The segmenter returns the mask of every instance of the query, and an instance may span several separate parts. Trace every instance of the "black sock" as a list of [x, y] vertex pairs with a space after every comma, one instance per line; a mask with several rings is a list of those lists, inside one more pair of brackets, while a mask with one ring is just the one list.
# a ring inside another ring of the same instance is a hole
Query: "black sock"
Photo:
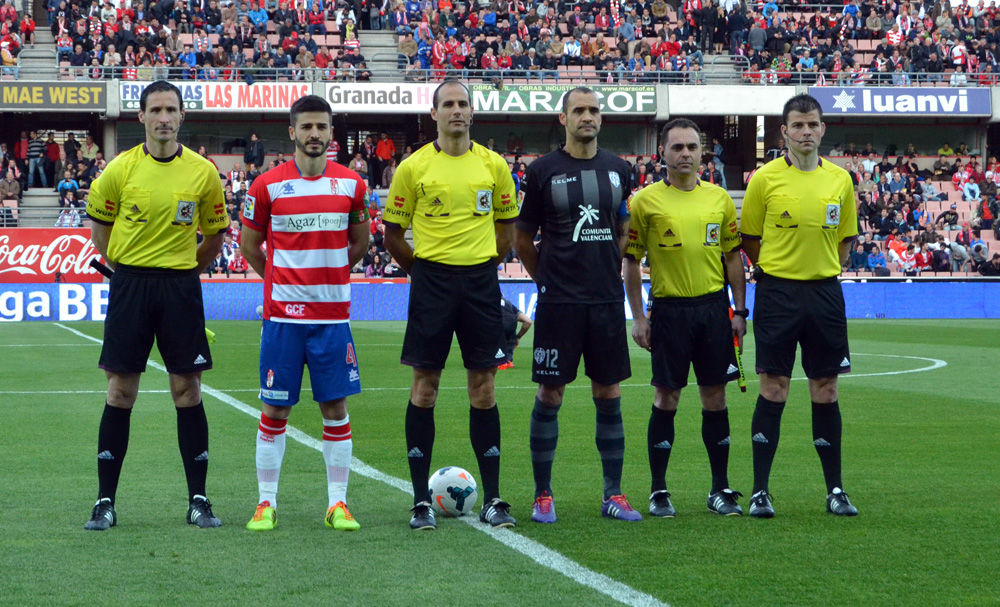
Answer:
[[785, 403], [770, 401], [759, 395], [753, 416], [751, 425], [754, 479], [753, 493], [763, 490], [767, 490], [770, 472], [780, 436], [780, 422]]
[[189, 491], [189, 500], [193, 499], [194, 495], [206, 496], [206, 481], [209, 458], [209, 432], [207, 419], [203, 405], [201, 401], [196, 407], [176, 408], [177, 416], [178, 444], [184, 467]]
[[434, 408], [420, 408], [409, 402], [406, 412], [405, 423], [406, 446], [408, 453], [408, 460], [414, 496], [414, 504], [421, 502], [430, 502], [430, 495], [428, 486], [432, 453], [435, 436]]
[[470, 440], [478, 461], [485, 505], [495, 498], [499, 498], [499, 490], [501, 433], [498, 407], [495, 405], [488, 409], [477, 409], [470, 406]]
[[114, 505], [122, 465], [128, 448], [131, 409], [116, 408], [106, 404], [99, 427], [97, 464], [99, 483], [99, 492], [98, 499], [109, 498]]
[[828, 492], [830, 494], [835, 487], [842, 488], [841, 467], [842, 419], [838, 400], [828, 404], [812, 403], [812, 422], [814, 442], [815, 447], [821, 461]]
[[647, 437], [648, 454], [652, 481], [651, 486], [651, 493], [666, 490], [665, 476], [675, 436], [675, 429], [674, 420], [677, 410], [671, 411], [664, 410], [653, 406], [648, 426]]
[[559, 405], [552, 406], [544, 404], [536, 396], [531, 416], [529, 430], [529, 442], [535, 487], [535, 499], [546, 492], [552, 497], [551, 476], [554, 457], [557, 445], [559, 432], [558, 417]]
[[729, 487], [727, 471], [730, 447], [730, 424], [727, 408], [720, 411], [710, 411], [702, 409], [702, 437], [708, 454], [712, 476], [712, 494]]
[[621, 482], [625, 446], [624, 427], [621, 412], [621, 397], [610, 399], [593, 398], [596, 410], [595, 442], [601, 458], [603, 471], [604, 487], [603, 499], [608, 500], [612, 495], [622, 495]]

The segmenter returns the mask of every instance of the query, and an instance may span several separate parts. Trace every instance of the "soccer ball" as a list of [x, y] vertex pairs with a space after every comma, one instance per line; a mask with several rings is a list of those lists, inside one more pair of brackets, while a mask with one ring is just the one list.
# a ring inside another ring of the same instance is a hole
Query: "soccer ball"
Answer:
[[461, 516], [473, 511], [476, 505], [478, 494], [477, 482], [469, 472], [461, 468], [450, 466], [436, 471], [430, 478], [429, 487], [433, 509], [439, 514], [445, 516]]

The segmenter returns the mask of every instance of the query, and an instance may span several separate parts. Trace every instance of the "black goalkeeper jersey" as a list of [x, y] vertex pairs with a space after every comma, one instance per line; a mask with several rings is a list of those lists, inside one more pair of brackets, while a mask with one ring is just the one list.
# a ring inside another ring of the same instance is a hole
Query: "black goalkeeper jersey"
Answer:
[[630, 168], [627, 162], [614, 154], [601, 150], [591, 159], [575, 159], [560, 148], [533, 161], [529, 166], [522, 185], [524, 198], [517, 224], [518, 229], [532, 234], [541, 229], [541, 238], [536, 276], [539, 302], [560, 303], [611, 303], [625, 301], [621, 274], [622, 258], [619, 246], [620, 225], [629, 220], [627, 201], [629, 192]]

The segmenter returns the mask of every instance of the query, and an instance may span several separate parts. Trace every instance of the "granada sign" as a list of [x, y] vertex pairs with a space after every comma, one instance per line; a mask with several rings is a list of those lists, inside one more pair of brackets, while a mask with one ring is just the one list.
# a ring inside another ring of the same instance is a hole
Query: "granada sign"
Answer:
[[[558, 85], [512, 85], [504, 84], [500, 90], [491, 85], [474, 84], [469, 86], [474, 111], [482, 113], [506, 114], [511, 113], [559, 113], [563, 94], [579, 85], [574, 84]], [[598, 95], [602, 113], [611, 114], [656, 114], [656, 86], [595, 85], [591, 87]]]
[[[308, 83], [256, 83], [250, 86], [243, 82], [206, 82], [172, 81], [181, 90], [184, 110], [191, 111], [236, 112], [287, 112], [295, 101], [312, 93], [312, 85]], [[139, 111], [141, 93], [151, 82], [130, 82], [122, 81], [119, 85], [119, 93], [122, 111]]]
[[818, 100], [825, 113], [837, 115], [927, 115], [992, 116], [991, 92], [989, 88], [929, 88], [809, 87], [809, 93]]
[[0, 283], [44, 283], [55, 282], [78, 283], [93, 283], [102, 282], [102, 275], [89, 266], [91, 259], [102, 259], [90, 239], [90, 229], [50, 229], [18, 228], [0, 233]]
[[428, 113], [432, 106], [433, 93], [438, 84], [414, 83], [326, 83], [324, 97], [330, 103], [333, 113], [363, 112], [370, 113]]

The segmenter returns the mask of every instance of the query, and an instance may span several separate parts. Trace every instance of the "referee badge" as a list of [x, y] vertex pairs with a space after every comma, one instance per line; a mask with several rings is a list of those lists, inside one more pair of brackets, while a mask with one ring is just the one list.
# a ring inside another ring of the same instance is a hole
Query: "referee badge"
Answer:
[[175, 220], [176, 223], [185, 224], [189, 225], [193, 223], [193, 217], [196, 204], [194, 201], [188, 201], [182, 200], [177, 202], [177, 206]]
[[826, 226], [839, 226], [840, 222], [840, 216], [841, 206], [838, 204], [828, 204], [826, 208]]
[[478, 190], [476, 197], [476, 211], [482, 213], [486, 213], [490, 211], [492, 207], [492, 198], [493, 194], [492, 190]]
[[706, 225], [706, 238], [705, 245], [715, 245], [719, 244], [720, 234], [720, 229], [721, 227], [719, 223], [710, 223]]

